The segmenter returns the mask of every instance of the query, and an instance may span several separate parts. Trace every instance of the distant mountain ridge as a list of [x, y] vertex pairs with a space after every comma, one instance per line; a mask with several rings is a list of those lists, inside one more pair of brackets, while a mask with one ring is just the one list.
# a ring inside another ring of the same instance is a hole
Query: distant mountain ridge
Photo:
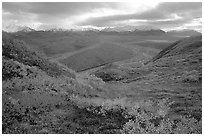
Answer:
[[126, 25], [128, 26], [122, 26], [112, 27], [108, 27], [101, 30], [104, 31], [109, 32], [112, 31], [120, 32], [129, 31], [144, 31], [157, 30], [161, 30], [159, 28], [148, 26], [132, 26]]
[[199, 36], [202, 34], [199, 32], [194, 30], [188, 29], [184, 29], [180, 30], [176, 30], [168, 31], [167, 34], [178, 36], [178, 35], [183, 36]]
[[7, 26], [3, 26], [3, 31], [8, 32], [14, 33], [17, 32], [24, 32], [43, 31], [62, 32], [70, 31], [73, 32], [80, 32], [84, 31], [84, 32], [88, 31], [97, 32], [101, 32], [107, 34], [125, 34], [130, 33], [136, 35], [144, 35], [142, 36], [151, 35], [161, 35], [166, 34], [172, 36], [181, 37], [198, 36], [203, 35], [199, 32], [194, 30], [189, 29], [175, 30], [167, 31], [167, 32], [161, 29], [155, 27], [149, 26], [129, 26], [131, 25], [123, 26], [110, 27], [100, 28], [100, 29], [96, 27], [86, 26], [88, 27], [78, 26], [68, 28], [64, 28], [59, 26], [45, 25], [40, 26], [38, 29], [35, 29], [31, 27], [26, 26], [14, 25], [9, 25]]
[[23, 32], [27, 32], [36, 31], [36, 30], [27, 26], [13, 25], [7, 25], [9, 26], [4, 26], [3, 29], [3, 31], [10, 32], [18, 32], [22, 31]]

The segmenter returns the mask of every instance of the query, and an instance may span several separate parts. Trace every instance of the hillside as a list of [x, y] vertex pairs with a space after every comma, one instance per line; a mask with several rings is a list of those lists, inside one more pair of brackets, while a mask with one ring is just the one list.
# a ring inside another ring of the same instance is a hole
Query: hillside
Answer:
[[[54, 57], [49, 60], [56, 61], [58, 61], [63, 64], [76, 71], [82, 71], [103, 65], [109, 63], [111, 63], [117, 61], [129, 60], [130, 59], [137, 58], [138, 62], [140, 60], [146, 60], [150, 59], [155, 55], [162, 49], [163, 49], [168, 46], [174, 41], [179, 38], [173, 38], [163, 35], [164, 36], [152, 35], [147, 36], [129, 35], [111, 35], [101, 34], [99, 33], [98, 37], [99, 39], [97, 43], [97, 44], [72, 52], [65, 53], [60, 56]], [[160, 40], [163, 38], [165, 40]]]
[[53, 76], [68, 75], [66, 76], [74, 77], [74, 75], [70, 73], [67, 69], [68, 68], [62, 68], [56, 64], [52, 63], [51, 63], [45, 59], [44, 59], [40, 57], [33, 51], [28, 50], [27, 48], [29, 48], [26, 44], [25, 42], [17, 40], [18, 39], [11, 39], [9, 35], [5, 34], [3, 34], [2, 43], [2, 50], [3, 50], [2, 54], [5, 59], [11, 59], [15, 61], [17, 61], [25, 65], [31, 66], [35, 66], [40, 68], [41, 70], [45, 71], [48, 75]]
[[[25, 41], [29, 48], [33, 50], [38, 53], [41, 57], [46, 58], [52, 61], [57, 63], [62, 62], [60, 63], [74, 70], [79, 71], [92, 68], [98, 66], [106, 64], [111, 62], [134, 58], [136, 57], [140, 58], [144, 58], [143, 52], [147, 55], [146, 59], [148, 59], [155, 55], [156, 53], [167, 46], [172, 42], [178, 39], [177, 37], [170, 37], [163, 35], [153, 35], [151, 34], [147, 36], [138, 35], [134, 35], [128, 33], [125, 35], [106, 35], [101, 32], [83, 31], [79, 32], [65, 31], [31, 31], [33, 32], [28, 32], [6, 33], [14, 39], [17, 39]], [[142, 51], [142, 52], [137, 51], [136, 54], [134, 50], [138, 50]], [[152, 52], [149, 55], [148, 52], [150, 51]], [[159, 39], [164, 39], [163, 41]]]
[[63, 65], [76, 71], [80, 71], [85, 70], [103, 65], [117, 61], [121, 61], [125, 60], [134, 62], [137, 60], [146, 60], [150, 59], [160, 51], [181, 38], [181, 36], [171, 35], [159, 29], [148, 29], [146, 30], [134, 29], [134, 31], [127, 31], [125, 27], [125, 31], [117, 32], [116, 33], [112, 31], [108, 32], [103, 31], [62, 31], [58, 30], [54, 31], [35, 31], [25, 32], [21, 31], [14, 33], [6, 33], [14, 39], [17, 39], [25, 41], [29, 48], [38, 53], [41, 57], [46, 58], [56, 63], [62, 63], [59, 65]]
[[164, 32], [165, 31], [159, 30], [149, 30], [145, 31], [141, 30], [137, 30], [133, 31], [115, 32], [93, 31], [35, 31], [25, 32], [21, 31], [14, 33], [9, 33], [9, 34], [12, 38], [22, 40], [26, 42], [30, 48], [41, 54], [44, 57], [50, 58], [50, 59], [58, 57], [63, 54], [69, 53], [91, 47], [96, 45], [102, 41], [103, 43], [103, 40], [108, 42], [109, 41], [121, 44], [122, 43], [126, 44], [127, 45], [140, 45], [143, 47], [147, 47], [159, 49], [163, 49], [169, 45], [169, 44], [178, 40], [182, 37], [181, 36], [169, 35]]
[[26, 42], [30, 47], [31, 48], [45, 57], [48, 57], [46, 58], [57, 56], [64, 53], [71, 52], [81, 49], [86, 47], [95, 45], [98, 41], [98, 36], [96, 35], [87, 33], [87, 34], [75, 32], [67, 31], [34, 31], [30, 32], [19, 32], [10, 34], [12, 38], [22, 40]]
[[[114, 94], [121, 98], [121, 93], [130, 99], [160, 99], [167, 98], [175, 104], [170, 105], [171, 109], [169, 116], [174, 117], [174, 115], [189, 115], [194, 117], [200, 120], [202, 113], [201, 115], [202, 103], [201, 104], [202, 96], [202, 37], [191, 37], [176, 42], [168, 47], [162, 51], [157, 55], [150, 61], [145, 65], [138, 68], [133, 69], [127, 68], [123, 68], [119, 65], [114, 65], [105, 67], [94, 72], [95, 76], [102, 78], [105, 82], [109, 82], [116, 87], [117, 85], [117, 89]], [[121, 91], [125, 89], [127, 92], [123, 94]]]
[[179, 41], [175, 42], [175, 43], [168, 47], [163, 50], [151, 60], [148, 62], [153, 62], [159, 60], [161, 58], [163, 58], [171, 56], [191, 54], [201, 54], [202, 48], [202, 41], [201, 36], [199, 37], [194, 37], [183, 39]]
[[[202, 133], [201, 104], [201, 46], [200, 38], [191, 39], [178, 46], [180, 54], [164, 57], [163, 55], [153, 62], [153, 60], [144, 66], [134, 67], [120, 67], [123, 61], [111, 64], [95, 72], [95, 75], [86, 73], [74, 73], [69, 69], [51, 62], [41, 57], [29, 48], [30, 46], [25, 42], [15, 39], [4, 33], [2, 43], [2, 80], [2, 133], [7, 134], [86, 134], [105, 134], [156, 133], [160, 134], [167, 133]], [[194, 41], [183, 51], [189, 41]], [[179, 57], [189, 58], [184, 62]], [[110, 71], [104, 76], [104, 72], [108, 70]], [[108, 81], [103, 79], [111, 76]], [[116, 47], [124, 48], [122, 45]], [[101, 73], [102, 77], [96, 74]], [[195, 42], [197, 46], [192, 46]], [[179, 59], [178, 63], [175, 57]], [[183, 56], [182, 53], [187, 54]]]
[[197, 37], [193, 37], [184, 39], [177, 42], [173, 44], [161, 52], [150, 61], [147, 65], [148, 69], [155, 72], [155, 74], [162, 75], [161, 79], [162, 79], [167, 81], [163, 81], [163, 85], [165, 85], [172, 89], [172, 92], [166, 92], [166, 94], [162, 94], [166, 97], [171, 97], [175, 102], [172, 106], [174, 112], [185, 114], [190, 114], [197, 118], [201, 118], [202, 102], [201, 104], [202, 98], [202, 37], [201, 36]]
[[[45, 134], [80, 133], [110, 133], [108, 128], [104, 127], [108, 125], [118, 129], [118, 131], [127, 120], [122, 115], [122, 113], [118, 113], [118, 117], [113, 116], [114, 111], [109, 111], [110, 115], [105, 116], [95, 113], [95, 109], [91, 109], [84, 105], [83, 107], [79, 104], [80, 100], [75, 101], [79, 97], [90, 98], [97, 95], [96, 89], [84, 84], [80, 84], [75, 78], [75, 73], [66, 68], [54, 64], [40, 57], [34, 52], [30, 51], [27, 47], [25, 42], [10, 38], [9, 35], [3, 35], [2, 56], [2, 75], [3, 79], [2, 84], [2, 133], [7, 134]], [[93, 123], [95, 127], [93, 129]], [[115, 133], [115, 130], [111, 131]]]
[[64, 64], [68, 67], [77, 71], [81, 71], [83, 70], [92, 68], [98, 66], [113, 62], [131, 58], [134, 56], [134, 52], [132, 50], [122, 47], [112, 44], [104, 43], [106, 44], [101, 46], [93, 49], [88, 50], [80, 53], [74, 54], [74, 55], [64, 59], [60, 60], [59, 61], [63, 64]]

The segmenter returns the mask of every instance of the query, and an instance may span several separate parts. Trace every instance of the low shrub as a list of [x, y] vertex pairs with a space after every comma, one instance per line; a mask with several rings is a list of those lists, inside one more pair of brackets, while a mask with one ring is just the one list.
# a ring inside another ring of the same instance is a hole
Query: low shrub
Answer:
[[182, 76], [182, 81], [188, 83], [196, 83], [201, 82], [202, 78], [202, 77], [201, 73], [200, 75], [198, 71], [194, 70], [192, 71], [185, 71], [183, 75]]
[[[177, 121], [166, 118], [160, 119], [147, 116], [143, 114], [136, 116], [134, 120], [131, 120], [126, 123], [121, 131], [121, 133], [130, 134], [147, 134], [145, 133], [152, 134], [201, 134], [202, 132], [202, 122], [200, 121], [195, 120], [197, 119], [186, 117], [180, 117], [181, 119]], [[159, 120], [159, 122], [155, 122], [155, 120]], [[152, 121], [153, 119], [154, 121], [154, 122]]]
[[168, 113], [169, 115], [170, 106], [173, 102], [172, 101], [171, 103], [169, 99], [164, 99], [156, 101], [150, 100], [141, 101], [133, 103], [124, 98], [120, 99], [121, 98], [111, 100], [109, 99], [94, 98], [90, 99], [77, 96], [72, 96], [71, 99], [74, 102], [81, 108], [85, 108], [87, 110], [99, 115], [106, 116], [114, 115], [119, 114], [126, 120], [124, 124], [120, 124], [123, 126], [120, 130], [120, 133], [125, 134], [143, 134], [147, 133], [154, 134], [186, 134], [193, 133], [198, 134], [202, 133], [202, 122], [201, 120], [199, 121], [189, 116], [179, 116], [177, 119], [169, 118]]

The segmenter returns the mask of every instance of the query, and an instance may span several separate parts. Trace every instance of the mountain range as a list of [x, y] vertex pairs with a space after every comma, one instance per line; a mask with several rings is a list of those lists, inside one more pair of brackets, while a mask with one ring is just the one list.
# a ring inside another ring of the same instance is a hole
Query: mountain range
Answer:
[[9, 25], [7, 26], [3, 26], [3, 31], [14, 33], [12, 32], [19, 32], [20, 31], [25, 32], [36, 31], [36, 30], [32, 28], [27, 26], [13, 25]]
[[183, 29], [181, 30], [176, 30], [168, 31], [167, 33], [173, 36], [183, 36], [181, 37], [186, 36], [197, 36], [201, 35], [201, 33], [194, 30], [188, 29]]
[[168, 34], [174, 36], [179, 36], [183, 37], [190, 36], [196, 36], [201, 35], [201, 33], [197, 31], [188, 29], [176, 30], [167, 31], [167, 32], [161, 29], [155, 27], [149, 26], [128, 26], [130, 25], [125, 26], [107, 27], [103, 28], [89, 27], [78, 26], [66, 28], [66, 29], [59, 26], [54, 26], [44, 25], [39, 27], [35, 29], [27, 26], [15, 25], [6, 25], [8, 26], [3, 26], [3, 31], [14, 33], [15, 32], [22, 32], [41, 31], [55, 31], [53, 32], [62, 31], [86, 31], [103, 32], [108, 33], [108, 32], [112, 33], [110, 32], [118, 33], [131, 32], [135, 34], [147, 35], [152, 34]]

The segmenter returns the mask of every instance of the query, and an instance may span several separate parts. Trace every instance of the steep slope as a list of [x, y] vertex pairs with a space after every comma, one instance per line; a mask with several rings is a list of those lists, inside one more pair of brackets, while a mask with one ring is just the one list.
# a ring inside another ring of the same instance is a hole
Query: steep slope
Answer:
[[[2, 105], [2, 133], [38, 133], [43, 127], [42, 125], [40, 130], [37, 126], [43, 123], [37, 123], [40, 119], [45, 112], [49, 113], [51, 106], [54, 110], [56, 105], [60, 105], [66, 102], [66, 98], [65, 95], [69, 95], [73, 93], [75, 89], [71, 84], [74, 82], [75, 74], [68, 69], [67, 68], [63, 68], [44, 59], [40, 57], [34, 52], [29, 50], [26, 45], [25, 42], [13, 39], [4, 33], [2, 41]], [[23, 128], [22, 124], [28, 127]], [[52, 93], [55, 92], [55, 95]], [[64, 95], [61, 93], [64, 92]]]
[[68, 31], [34, 31], [36, 32], [31, 32], [27, 33], [23, 32], [19, 32], [10, 34], [13, 39], [19, 39], [24, 41], [33, 49], [41, 54], [45, 57], [54, 57], [62, 54], [65, 53], [74, 51], [91, 46], [97, 43], [98, 41], [98, 36], [93, 34], [89, 34], [88, 31], [85, 35], [82, 31], [81, 33]]
[[196, 37], [193, 37], [180, 40], [174, 43], [168, 47], [163, 50], [151, 60], [148, 62], [153, 62], [161, 58], [168, 57], [175, 55], [179, 55], [194, 54], [201, 54], [202, 44], [202, 37], [200, 36]]
[[[182, 114], [189, 114], [196, 118], [201, 118], [202, 104], [202, 37], [201, 36], [197, 37], [192, 37], [181, 40], [173, 44], [168, 48], [167, 48], [161, 52], [156, 56], [147, 64], [147, 68], [152, 74], [154, 78], [153, 80], [155, 84], [161, 84], [165, 88], [170, 88], [164, 93], [163, 91], [163, 97], [169, 97], [175, 102], [172, 106], [172, 112]], [[152, 91], [152, 95], [159, 96], [159, 95], [153, 92]], [[159, 77], [154, 77], [155, 75], [159, 75]]]
[[3, 57], [17, 61], [24, 64], [24, 65], [35, 66], [40, 68], [41, 70], [46, 71], [47, 74], [51, 76], [55, 76], [66, 75], [70, 77], [74, 77], [74, 73], [73, 75], [67, 68], [63, 68], [57, 65], [58, 64], [51, 63], [48, 61], [40, 57], [34, 52], [27, 49], [28, 47], [25, 42], [9, 38], [11, 37], [5, 33], [3, 34], [2, 45], [2, 53]]

